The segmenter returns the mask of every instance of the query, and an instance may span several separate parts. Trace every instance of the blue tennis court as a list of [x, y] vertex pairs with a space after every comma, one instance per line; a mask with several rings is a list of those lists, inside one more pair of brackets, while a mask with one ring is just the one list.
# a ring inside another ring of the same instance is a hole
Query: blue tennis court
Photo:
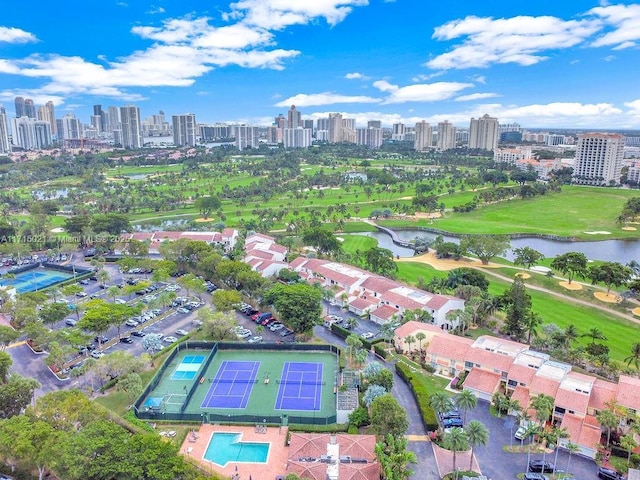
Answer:
[[192, 380], [196, 377], [197, 373], [206, 357], [203, 355], [186, 355], [176, 367], [170, 378], [172, 380]]
[[323, 364], [314, 362], [285, 362], [281, 379], [278, 381], [279, 385], [275, 407], [276, 410], [291, 410], [318, 411], [321, 407], [321, 397], [323, 381]]
[[259, 361], [254, 362], [250, 361], [223, 361], [218, 370], [214, 379], [209, 379], [211, 385], [201, 405], [202, 408], [229, 408], [242, 409], [246, 408], [253, 387], [257, 382], [256, 376], [260, 365]]

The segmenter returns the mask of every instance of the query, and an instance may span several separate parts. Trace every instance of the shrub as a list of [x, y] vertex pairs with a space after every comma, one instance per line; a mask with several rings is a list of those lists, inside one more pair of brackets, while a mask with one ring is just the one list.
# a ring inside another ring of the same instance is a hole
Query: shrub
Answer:
[[370, 423], [370, 419], [369, 414], [367, 409], [362, 407], [357, 407], [349, 416], [349, 421], [351, 426], [355, 426], [356, 428], [371, 424]]
[[357, 428], [355, 425], [354, 425], [350, 425], [347, 432], [349, 434], [354, 434], [352, 435], [359, 434], [358, 426]]
[[377, 345], [378, 344], [374, 345], [374, 350], [377, 355], [384, 359], [386, 359], [388, 355], [388, 353], [384, 347], [385, 346]]
[[429, 431], [433, 431], [438, 429], [438, 424], [435, 412], [430, 405], [429, 394], [425, 386], [421, 383], [419, 379], [411, 370], [409, 366], [402, 362], [396, 362], [396, 371], [401, 378], [409, 385], [411, 389], [421, 414], [425, 428]]
[[289, 424], [289, 431], [305, 432], [314, 433], [342, 433], [348, 431], [348, 424], [343, 424], [316, 425]]

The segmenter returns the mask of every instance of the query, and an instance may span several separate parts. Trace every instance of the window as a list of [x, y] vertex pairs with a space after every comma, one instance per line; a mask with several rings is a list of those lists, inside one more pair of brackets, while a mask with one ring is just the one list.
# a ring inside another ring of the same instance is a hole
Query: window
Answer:
[[473, 368], [474, 364], [471, 362], [465, 361], [465, 369], [469, 369], [469, 370]]
[[508, 386], [512, 388], [514, 388], [519, 384], [514, 380], [508, 380]]

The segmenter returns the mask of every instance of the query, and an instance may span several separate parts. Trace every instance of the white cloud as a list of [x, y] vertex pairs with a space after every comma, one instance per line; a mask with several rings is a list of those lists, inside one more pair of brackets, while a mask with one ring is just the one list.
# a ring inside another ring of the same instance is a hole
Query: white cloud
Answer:
[[336, 94], [331, 92], [323, 92], [325, 93], [309, 94], [298, 94], [277, 103], [273, 106], [282, 107], [288, 107], [291, 105], [295, 105], [299, 107], [315, 106], [319, 106], [346, 103], [377, 103], [381, 100], [372, 97], [364, 96], [352, 96]]
[[482, 85], [486, 84], [486, 77], [483, 75], [477, 75], [473, 76], [473, 81], [475, 81], [477, 83], [484, 84]]
[[152, 6], [151, 8], [147, 13], [152, 15], [165, 13], [166, 10], [162, 7], [160, 6], [156, 7]]
[[485, 67], [497, 63], [515, 63], [521, 65], [531, 65], [547, 59], [541, 52], [578, 45], [600, 29], [601, 22], [595, 19], [573, 20], [566, 21], [557, 17], [547, 16], [532, 17], [524, 16], [496, 19], [489, 17], [468, 16], [462, 19], [452, 21], [436, 28], [432, 38], [443, 41], [464, 39], [462, 43], [454, 46], [452, 50], [430, 60], [425, 64], [431, 68], [441, 70]]
[[473, 94], [465, 95], [455, 98], [455, 101], [461, 102], [462, 101], [471, 101], [475, 100], [491, 98], [499, 97], [502, 95], [495, 93], [475, 93]]
[[616, 58], [615, 55], [609, 55], [603, 58], [603, 60], [607, 62], [609, 62], [615, 59]]
[[0, 26], [0, 43], [23, 43], [36, 42], [37, 40], [36, 36], [31, 33], [18, 28], [10, 27]]
[[459, 91], [474, 86], [470, 83], [448, 82], [439, 82], [428, 84], [417, 84], [401, 87], [391, 84], [385, 80], [380, 80], [373, 83], [373, 86], [383, 92], [388, 93], [387, 97], [382, 104], [387, 104], [411, 102], [431, 102], [445, 100], [457, 94]]
[[640, 12], [640, 4], [632, 4], [630, 5], [605, 5], [591, 9], [586, 13], [600, 19], [609, 27], [613, 27], [613, 30], [605, 33], [595, 40], [591, 45], [595, 47], [608, 46], [614, 46], [614, 49], [628, 48], [636, 45], [636, 41], [640, 40]]
[[439, 71], [429, 74], [419, 74], [413, 77], [412, 78], [411, 80], [416, 83], [428, 81], [429, 80], [443, 75], [447, 72], [443, 71]]
[[624, 105], [629, 108], [629, 114], [632, 115], [640, 117], [640, 99], [639, 99], [629, 102], [625, 102]]
[[361, 73], [357, 72], [351, 72], [353, 73], [348, 73], [343, 77], [346, 79], [359, 79], [364, 80], [368, 78], [369, 77], [367, 77]]

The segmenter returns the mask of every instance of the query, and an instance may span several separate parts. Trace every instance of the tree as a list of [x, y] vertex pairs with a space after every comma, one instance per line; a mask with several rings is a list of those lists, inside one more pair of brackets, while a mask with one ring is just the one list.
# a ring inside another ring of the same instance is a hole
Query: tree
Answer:
[[375, 399], [384, 395], [389, 392], [382, 386], [373, 384], [367, 388], [363, 397], [363, 401], [364, 405], [370, 408], [372, 404]]
[[457, 471], [457, 452], [467, 450], [469, 447], [467, 436], [462, 428], [454, 427], [445, 432], [443, 436], [443, 447], [448, 450], [452, 451], [453, 455], [453, 472]]
[[69, 314], [69, 308], [67, 304], [61, 303], [48, 303], [42, 306], [38, 314], [40, 318], [45, 325], [52, 325], [57, 323], [63, 319]]
[[290, 285], [277, 284], [266, 292], [263, 297], [263, 302], [274, 306], [281, 318], [286, 319], [290, 327], [297, 333], [305, 333], [310, 332], [315, 325], [318, 324], [322, 313], [322, 294], [320, 290], [308, 284], [299, 283]]
[[527, 294], [525, 286], [521, 278], [516, 277], [513, 282], [511, 287], [505, 291], [501, 298], [503, 306], [506, 310], [507, 316], [504, 327], [504, 332], [518, 339], [522, 338], [524, 331], [526, 319], [529, 313], [531, 306], [531, 297]]
[[455, 403], [458, 408], [463, 411], [463, 423], [467, 424], [466, 423], [466, 415], [468, 410], [474, 409], [477, 405], [477, 397], [469, 390], [464, 390], [459, 394], [455, 397]]
[[531, 339], [532, 335], [537, 337], [537, 328], [542, 325], [543, 321], [542, 317], [538, 314], [530, 310], [525, 317], [523, 327], [524, 330], [527, 334], [527, 343], [531, 345]]
[[378, 442], [375, 447], [375, 452], [381, 466], [382, 472], [382, 477], [386, 480], [403, 480], [409, 478], [414, 472], [407, 468], [409, 464], [413, 464], [417, 463], [417, 458], [415, 453], [408, 450], [407, 447], [408, 440], [404, 437], [395, 436], [388, 434], [385, 438], [384, 442]]
[[474, 450], [476, 446], [483, 446], [487, 444], [489, 439], [489, 432], [484, 424], [476, 420], [471, 420], [466, 426], [464, 430], [466, 434], [468, 443], [471, 447], [471, 455], [469, 467], [469, 471], [472, 471], [473, 467]]
[[603, 262], [603, 263], [592, 265], [588, 271], [588, 276], [594, 285], [595, 284], [601, 282], [607, 286], [607, 293], [610, 293], [610, 291], [613, 286], [620, 287], [625, 285], [630, 279], [632, 275], [631, 269], [617, 262]]
[[6, 383], [9, 375], [9, 371], [13, 363], [12, 357], [4, 351], [0, 351], [0, 383]]
[[577, 276], [582, 277], [586, 274], [588, 260], [586, 256], [579, 252], [569, 252], [555, 257], [550, 266], [554, 269], [559, 271], [566, 276], [569, 284], [571, 284], [572, 280]]
[[631, 455], [636, 447], [638, 446], [638, 442], [636, 441], [633, 433], [630, 432], [620, 438], [620, 447], [627, 451], [628, 455], [627, 460], [627, 466], [629, 466], [630, 460]]
[[416, 342], [416, 341], [415, 337], [412, 335], [407, 335], [404, 339], [404, 343], [406, 343], [408, 347], [408, 351], [410, 352], [411, 350], [410, 346], [412, 346], [410, 345]]
[[455, 289], [460, 286], [467, 285], [478, 287], [481, 291], [487, 291], [489, 284], [489, 282], [483, 273], [474, 269], [464, 267], [460, 268], [454, 269], [449, 272], [445, 282], [447, 286], [452, 289]]
[[404, 435], [409, 425], [406, 412], [405, 410], [391, 394], [388, 393], [375, 399], [371, 405], [371, 425], [374, 431], [381, 435], [386, 434], [390, 434], [396, 436], [400, 436]]
[[532, 266], [536, 264], [540, 261], [544, 259], [544, 255], [540, 252], [530, 247], [526, 246], [521, 248], [517, 248], [513, 250], [515, 257], [513, 261], [514, 265], [522, 265], [524, 270], [528, 270]]
[[631, 354], [624, 359], [629, 367], [632, 363], [635, 365], [636, 369], [640, 369], [640, 342], [636, 342], [632, 344], [631, 350]]
[[305, 231], [303, 235], [303, 240], [306, 245], [314, 246], [320, 255], [335, 255], [341, 251], [341, 244], [335, 236], [334, 234], [327, 230], [322, 228], [314, 228]]
[[206, 196], [197, 198], [194, 203], [195, 208], [198, 210], [203, 218], [207, 219], [212, 212], [220, 208], [221, 202], [218, 197], [214, 196]]
[[138, 373], [132, 372], [118, 379], [117, 388], [122, 391], [126, 393], [129, 400], [130, 401], [137, 397], [142, 393], [144, 389], [144, 385], [140, 376]]
[[449, 411], [453, 409], [454, 403], [451, 397], [447, 394], [443, 392], [434, 392], [429, 398], [429, 404], [432, 409], [437, 412], [441, 413]]
[[606, 410], [602, 410], [597, 413], [596, 416], [597, 419], [600, 424], [607, 429], [607, 448], [609, 448], [611, 435], [612, 430], [618, 426], [620, 421], [618, 417], [613, 410], [607, 409]]
[[163, 346], [162, 341], [160, 336], [156, 334], [147, 334], [142, 340], [142, 345], [144, 350], [150, 353], [152, 353], [157, 350], [162, 350]]
[[212, 295], [212, 303], [217, 310], [227, 312], [233, 310], [237, 304], [241, 303], [242, 299], [240, 293], [235, 290], [227, 290], [219, 289], [214, 291]]
[[504, 255], [510, 246], [510, 242], [507, 236], [501, 235], [470, 235], [464, 237], [460, 243], [461, 250], [469, 252], [475, 255], [481, 260], [482, 264], [487, 265], [494, 257]]
[[581, 335], [581, 337], [586, 337], [591, 338], [591, 345], [595, 344], [596, 340], [607, 340], [607, 337], [603, 334], [601, 330], [596, 327], [592, 327], [587, 333]]
[[392, 251], [384, 248], [372, 247], [364, 252], [364, 260], [366, 268], [370, 271], [393, 279], [398, 271], [398, 267], [394, 260], [394, 255]]
[[20, 337], [21, 333], [9, 326], [0, 325], [0, 351], [5, 350], [7, 346], [8, 346], [15, 341]]
[[536, 411], [535, 415], [542, 430], [546, 423], [551, 415], [553, 411], [554, 402], [554, 398], [544, 394], [540, 394], [531, 401], [530, 407]]
[[417, 332], [419, 333], [416, 333], [415, 337], [419, 344], [419, 350], [421, 353], [422, 349], [422, 341], [426, 339], [426, 335], [422, 332]]
[[509, 399], [502, 393], [498, 391], [493, 394], [492, 399], [492, 403], [497, 412], [498, 416], [502, 416], [501, 415], [503, 411], [508, 409], [508, 405]]
[[203, 308], [198, 311], [197, 316], [199, 320], [203, 322], [202, 330], [207, 337], [214, 341], [231, 340], [236, 340], [236, 336], [232, 329], [237, 325], [235, 315], [231, 312], [214, 311], [209, 308]]
[[8, 376], [6, 383], [0, 384], [0, 418], [9, 418], [21, 414], [19, 413], [31, 403], [35, 389], [41, 386], [35, 379], [23, 377], [15, 373]]
[[576, 444], [570, 441], [565, 444], [565, 449], [568, 451], [569, 455], [567, 462], [566, 473], [570, 473], [570, 468], [569, 470], [571, 460], [573, 455], [574, 454], [580, 451], [580, 447]]
[[358, 335], [354, 334], [350, 334], [346, 339], [345, 342], [347, 346], [346, 351], [347, 349], [347, 355], [353, 365], [356, 361], [357, 353], [359, 352], [363, 345], [362, 341]]

